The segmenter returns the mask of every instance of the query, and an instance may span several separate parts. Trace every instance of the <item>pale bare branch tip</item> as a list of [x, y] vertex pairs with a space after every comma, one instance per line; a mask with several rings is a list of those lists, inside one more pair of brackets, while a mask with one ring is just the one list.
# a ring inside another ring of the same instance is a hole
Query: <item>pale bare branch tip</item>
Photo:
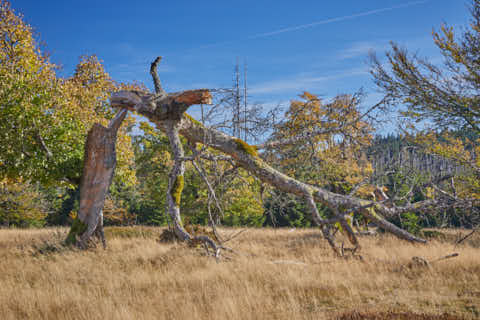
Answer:
[[157, 69], [158, 65], [162, 59], [162, 58], [163, 57], [159, 56], [152, 62], [150, 69], [150, 73], [152, 77], [154, 83], [155, 91], [158, 94], [162, 95], [166, 95], [166, 93], [162, 87], [161, 84], [158, 74]]

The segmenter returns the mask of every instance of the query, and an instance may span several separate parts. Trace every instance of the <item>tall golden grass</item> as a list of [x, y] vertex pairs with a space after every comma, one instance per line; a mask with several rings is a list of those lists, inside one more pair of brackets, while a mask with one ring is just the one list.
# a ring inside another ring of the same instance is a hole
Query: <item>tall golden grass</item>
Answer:
[[[157, 242], [162, 228], [136, 228], [107, 229], [108, 245], [107, 251], [100, 248], [84, 251], [59, 249], [54, 244], [66, 234], [66, 229], [18, 230], [0, 230], [0, 319], [360, 319], [368, 317], [375, 319], [387, 318], [410, 319], [416, 314], [420, 319], [434, 319], [443, 314], [439, 319], [474, 319], [480, 317], [480, 255], [478, 245], [480, 236], [476, 235], [455, 249], [452, 240], [431, 241], [426, 245], [411, 244], [386, 235], [361, 238], [363, 260], [335, 258], [317, 229], [294, 230], [250, 229], [227, 244], [237, 251], [228, 255], [233, 259], [216, 262], [213, 258], [205, 256], [203, 248], [192, 248], [182, 244]], [[429, 267], [412, 265], [412, 256], [419, 256], [430, 261], [453, 252], [459, 252], [459, 257], [431, 263]], [[226, 234], [234, 231], [222, 230]]]

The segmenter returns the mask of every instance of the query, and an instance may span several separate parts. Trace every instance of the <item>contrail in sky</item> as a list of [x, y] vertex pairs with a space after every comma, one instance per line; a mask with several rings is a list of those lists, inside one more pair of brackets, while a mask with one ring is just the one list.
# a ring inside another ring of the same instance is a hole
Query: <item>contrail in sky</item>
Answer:
[[354, 19], [360, 17], [372, 15], [384, 12], [416, 5], [423, 4], [430, 0], [423, 0], [421, 1], [415, 1], [395, 6], [373, 10], [368, 11], [356, 14], [350, 15], [318, 21], [307, 24], [299, 25], [265, 33], [256, 34], [248, 37], [248, 39], [253, 39], [266, 37], [283, 33], [304, 29], [316, 26], [321, 25], [348, 20]]
[[[419, 1], [414, 1], [399, 5], [395, 6], [377, 9], [350, 15], [327, 19], [306, 24], [294, 26], [273, 31], [264, 33], [260, 33], [253, 35], [248, 36], [246, 39], [255, 39], [269, 37], [275, 35], [299, 30], [332, 23], [344, 21], [366, 16], [373, 15], [380, 13], [408, 7], [423, 4], [428, 2], [431, 0], [423, 0]], [[206, 48], [219, 45], [228, 44], [236, 42], [237, 41], [228, 41], [205, 45], [198, 48]]]

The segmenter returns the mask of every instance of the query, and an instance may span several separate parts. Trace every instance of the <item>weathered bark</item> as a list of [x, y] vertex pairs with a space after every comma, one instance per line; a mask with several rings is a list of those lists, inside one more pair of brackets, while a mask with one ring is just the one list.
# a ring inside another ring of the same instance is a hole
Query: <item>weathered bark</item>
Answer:
[[180, 120], [185, 112], [191, 105], [200, 104], [211, 104], [212, 98], [208, 90], [206, 89], [200, 89], [196, 90], [190, 90], [177, 93], [171, 93], [167, 95], [163, 94], [153, 94], [137, 91], [122, 91], [113, 93], [111, 98], [112, 106], [120, 108], [125, 108], [131, 111], [136, 111], [150, 119], [156, 119], [156, 121], [173, 120]]
[[[410, 241], [423, 243], [427, 242], [397, 227], [384, 219], [381, 215], [390, 215], [419, 208], [422, 204], [416, 204], [404, 207], [388, 207], [380, 203], [361, 199], [352, 196], [336, 194], [327, 190], [300, 182], [276, 170], [264, 162], [258, 155], [256, 147], [247, 144], [240, 139], [232, 137], [216, 130], [206, 127], [186, 114], [183, 114], [178, 126], [179, 132], [192, 143], [202, 143], [230, 155], [238, 165], [250, 172], [263, 181], [270, 184], [283, 191], [297, 195], [304, 198], [312, 197], [316, 200], [331, 208], [341, 208], [359, 212], [380, 227], [400, 238]], [[166, 99], [162, 98], [164, 102], [151, 105], [154, 95], [123, 91], [112, 95], [111, 102], [112, 106], [136, 111], [148, 118], [157, 125], [160, 130], [166, 131], [164, 120], [172, 108], [165, 103]], [[322, 219], [312, 211], [314, 218], [321, 226], [330, 223]], [[195, 90], [197, 97], [206, 97], [208, 91], [202, 90]], [[187, 91], [183, 93], [175, 93], [175, 98], [184, 95], [191, 95], [192, 91]], [[351, 238], [352, 244], [357, 245], [356, 238]], [[342, 221], [343, 217], [336, 217], [335, 221]], [[204, 103], [202, 99], [198, 98], [196, 103]], [[184, 105], [181, 110], [185, 110], [189, 107]]]
[[172, 220], [175, 234], [180, 240], [187, 241], [191, 241], [191, 236], [183, 227], [180, 214], [180, 206], [181, 196], [184, 185], [184, 174], [185, 168], [183, 160], [184, 152], [180, 139], [178, 131], [178, 121], [170, 120], [165, 122], [165, 129], [173, 152], [174, 160], [174, 165], [170, 173], [167, 194], [167, 198], [168, 212]]
[[162, 58], [161, 56], [157, 57], [151, 65], [150, 72], [151, 75], [154, 83], [155, 91], [158, 95], [166, 96], [167, 94], [163, 88], [162, 88], [161, 84], [157, 71], [158, 64], [159, 64]]
[[219, 257], [221, 247], [217, 245], [214, 241], [207, 236], [201, 236], [190, 235], [184, 228], [181, 220], [180, 211], [181, 194], [184, 186], [184, 172], [185, 170], [183, 157], [184, 153], [183, 147], [181, 143], [178, 128], [179, 124], [179, 120], [165, 120], [163, 124], [173, 152], [174, 160], [174, 165], [169, 176], [169, 183], [167, 192], [168, 212], [172, 220], [175, 234], [178, 239], [192, 243], [203, 243], [213, 249], [215, 258], [218, 259]]
[[88, 133], [85, 148], [84, 166], [80, 186], [80, 200], [78, 213], [73, 223], [66, 240], [67, 244], [86, 247], [91, 236], [95, 234], [101, 239], [104, 246], [106, 245], [103, 233], [103, 208], [106, 195], [111, 184], [116, 164], [116, 155], [115, 148], [117, 133], [119, 128], [127, 113], [127, 110], [120, 110], [112, 120], [107, 128], [99, 124], [94, 124]]

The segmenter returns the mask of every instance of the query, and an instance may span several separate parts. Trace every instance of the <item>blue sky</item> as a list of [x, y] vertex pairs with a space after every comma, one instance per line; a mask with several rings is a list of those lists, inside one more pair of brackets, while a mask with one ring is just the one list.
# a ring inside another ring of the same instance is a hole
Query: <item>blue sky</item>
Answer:
[[271, 104], [289, 101], [305, 90], [327, 97], [342, 93], [353, 93], [362, 86], [369, 95], [365, 104], [373, 103], [378, 97], [368, 72], [367, 55], [372, 48], [380, 55], [388, 48], [388, 42], [392, 40], [436, 61], [440, 61], [441, 57], [433, 44], [431, 36], [432, 28], [438, 28], [444, 22], [456, 27], [464, 26], [468, 21], [467, 0], [441, 0], [411, 1], [407, 0], [267, 1], [263, 0], [249, 1], [160, 1], [86, 0], [82, 1], [54, 0], [13, 0], [12, 5], [39, 34], [54, 62], [63, 65], [62, 75], [71, 74], [81, 54], [96, 54], [103, 60], [107, 70], [114, 79], [121, 81], [141, 81], [152, 87], [148, 71], [149, 64], [158, 54], [164, 57], [159, 69], [161, 78], [167, 92], [206, 87], [210, 88], [231, 86], [236, 59], [247, 63], [250, 101]]

